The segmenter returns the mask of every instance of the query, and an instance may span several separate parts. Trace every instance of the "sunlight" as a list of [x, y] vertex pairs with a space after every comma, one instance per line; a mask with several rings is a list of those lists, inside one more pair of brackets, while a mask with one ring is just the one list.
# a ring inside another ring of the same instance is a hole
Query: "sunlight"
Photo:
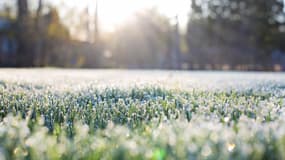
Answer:
[[102, 0], [98, 2], [99, 12], [99, 16], [102, 27], [105, 30], [110, 31], [114, 30], [117, 26], [125, 22], [129, 19], [137, 12], [145, 7], [143, 3], [143, 1], [125, 0], [120, 1], [116, 0]]
[[166, 16], [170, 18], [172, 18], [176, 16], [176, 15], [179, 16], [180, 21], [184, 24], [187, 20], [189, 8], [189, 1], [187, 0], [181, 0], [179, 4], [177, 1], [171, 0], [119, 0], [121, 1], [115, 0], [101, 0], [99, 3], [99, 16], [101, 17], [101, 21], [104, 29], [109, 31], [114, 29], [119, 25], [125, 22], [129, 19], [136, 13], [144, 9], [149, 8], [155, 8], [160, 12]]
[[[98, 0], [98, 8], [99, 20], [102, 30], [107, 31], [113, 31], [118, 25], [122, 24], [132, 17], [136, 13], [144, 9], [149, 8], [155, 8], [162, 14], [170, 18], [172, 18], [178, 15], [179, 19], [182, 24], [186, 24], [190, 7], [188, 0], [182, 0], [177, 3], [177, 1], [171, 0], [114, 0]], [[90, 13], [94, 15], [96, 5], [96, 0], [69, 0], [68, 2], [63, 0], [59, 1], [60, 0], [52, 0], [57, 5], [61, 5], [62, 2], [69, 7], [74, 7], [78, 9], [83, 9], [88, 6]]]

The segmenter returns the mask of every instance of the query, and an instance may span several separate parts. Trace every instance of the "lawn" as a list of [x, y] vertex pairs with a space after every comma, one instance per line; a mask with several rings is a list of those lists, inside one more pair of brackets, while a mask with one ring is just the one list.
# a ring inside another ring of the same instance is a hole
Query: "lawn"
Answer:
[[155, 160], [174, 159], [273, 159], [285, 159], [285, 74], [281, 73], [246, 72], [204, 72], [170, 71], [80, 70], [42, 69], [1, 69], [0, 74], [0, 160], [11, 159], [50, 159], [54, 160], [61, 159], [71, 160], [84, 159], [147, 159]]

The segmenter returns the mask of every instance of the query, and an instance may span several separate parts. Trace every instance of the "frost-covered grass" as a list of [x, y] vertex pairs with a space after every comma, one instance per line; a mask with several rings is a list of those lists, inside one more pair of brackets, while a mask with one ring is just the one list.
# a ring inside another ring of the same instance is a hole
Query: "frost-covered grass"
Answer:
[[0, 70], [0, 159], [99, 159], [152, 159], [156, 160], [169, 159], [285, 159], [285, 74], [277, 73], [269, 73], [183, 72], [149, 71], [128, 71], [112, 70], [108, 71], [80, 70]]

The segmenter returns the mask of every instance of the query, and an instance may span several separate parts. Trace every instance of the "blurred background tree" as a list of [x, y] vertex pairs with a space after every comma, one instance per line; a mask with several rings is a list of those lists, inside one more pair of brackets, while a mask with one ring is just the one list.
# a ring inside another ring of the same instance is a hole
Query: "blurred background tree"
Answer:
[[61, 1], [56, 6], [52, 0], [2, 0], [0, 8], [0, 66], [21, 67], [41, 67], [52, 66], [61, 67], [112, 68], [147, 68], [170, 69], [227, 69], [250, 70], [272, 70], [278, 66], [285, 69], [285, 19], [284, 4], [282, 0], [268, 0], [264, 1], [254, 0], [189, 0], [189, 18], [186, 26], [180, 25], [179, 16], [168, 17], [152, 7], [139, 11], [123, 23], [116, 26], [112, 32], [104, 32], [100, 23], [105, 18], [100, 16], [100, 3], [94, 0], [93, 7], [80, 8], [76, 6], [71, 7], [66, 5], [72, 1]]
[[29, 10], [28, 5], [28, 1], [26, 0], [17, 0], [17, 22], [16, 26], [17, 30], [16, 31], [18, 46], [17, 65], [20, 66], [32, 66], [33, 64], [33, 46], [34, 42], [33, 29], [33, 23]]
[[280, 0], [268, 0], [266, 1], [252, 0], [192, 0], [192, 11], [187, 30], [187, 37], [191, 55], [192, 63], [198, 62], [200, 64], [204, 64], [206, 63], [214, 65], [230, 64], [233, 67], [241, 64], [248, 65], [265, 65], [271, 63], [271, 54], [276, 50], [285, 51], [283, 45], [280, 45], [284, 39], [284, 30], [281, 29], [284, 27], [285, 17], [283, 10], [283, 2]]
[[[94, 59], [97, 55], [95, 49], [91, 43], [87, 42], [82, 42], [71, 37], [69, 28], [65, 25], [60, 17], [58, 10], [64, 8], [57, 8], [51, 4], [48, 0], [15, 0], [15, 3], [10, 3], [13, 1], [7, 1], [7, 9], [0, 12], [1, 20], [9, 25], [10, 32], [7, 31], [5, 24], [4, 29], [0, 28], [1, 35], [0, 36], [0, 46], [4, 48], [6, 39], [10, 37], [10, 33], [14, 33], [11, 39], [15, 41], [17, 51], [15, 55], [11, 56], [13, 53], [2, 53], [0, 49], [0, 63], [3, 66], [26, 67], [40, 67], [47, 66], [70, 67], [98, 67]], [[15, 12], [14, 18], [11, 16], [11, 12]], [[15, 62], [8, 60], [10, 59], [15, 59]], [[83, 28], [77, 28], [79, 32]], [[90, 36], [90, 33], [86, 34]], [[72, 8], [70, 12], [72, 12]], [[92, 57], [90, 57], [92, 53]]]
[[[118, 66], [125, 68], [164, 68], [168, 67], [166, 62], [169, 55], [169, 48], [171, 27], [167, 18], [161, 15], [154, 9], [151, 9], [137, 14], [133, 19], [121, 26], [116, 29], [112, 34], [106, 42], [107, 48], [109, 48], [109, 52], [106, 53], [112, 54], [112, 58], [116, 60]], [[108, 58], [109, 55], [104, 55]]]

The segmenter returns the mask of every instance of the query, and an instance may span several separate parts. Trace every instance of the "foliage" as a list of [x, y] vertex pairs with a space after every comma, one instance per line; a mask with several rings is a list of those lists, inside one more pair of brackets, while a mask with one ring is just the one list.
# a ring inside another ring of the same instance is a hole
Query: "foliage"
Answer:
[[252, 0], [192, 0], [192, 10], [190, 20], [189, 20], [187, 37], [191, 55], [194, 63], [196, 59], [200, 64], [228, 64], [232, 65], [243, 64], [269, 64], [271, 61], [271, 54], [273, 51], [280, 50], [284, 52], [284, 47], [278, 43], [285, 39], [284, 32], [281, 28], [284, 26], [285, 15], [283, 11], [283, 2], [280, 0], [268, 0], [266, 1]]
[[105, 42], [108, 49], [112, 52], [113, 56], [117, 63], [116, 66], [121, 66], [127, 68], [166, 68], [166, 60], [169, 59], [169, 55], [171, 35], [171, 26], [167, 18], [159, 13], [154, 9], [150, 9], [141, 12], [135, 15], [132, 20], [129, 21], [117, 28], [111, 36], [107, 37]]
[[[80, 67], [93, 68], [97, 67], [132, 68], [187, 69], [206, 69], [261, 70], [285, 70], [285, 50], [283, 42], [285, 41], [285, 21], [284, 2], [280, 0], [191, 0], [189, 8], [189, 16], [188, 25], [180, 27], [178, 21], [181, 17], [176, 17], [176, 23], [173, 17], [169, 17], [161, 14], [155, 8], [143, 10], [116, 28], [113, 33], [105, 33], [101, 30], [100, 21], [105, 21], [104, 17], [100, 17], [100, 9], [93, 14], [88, 8], [64, 6], [67, 2], [54, 8], [51, 1], [35, 0], [2, 0], [3, 5], [0, 10], [0, 15], [5, 17], [14, 25], [8, 30], [1, 30], [1, 39], [17, 41], [17, 53], [3, 54], [1, 66], [36, 67], [54, 66], [61, 67]], [[186, 26], [186, 33], [181, 32]]]

